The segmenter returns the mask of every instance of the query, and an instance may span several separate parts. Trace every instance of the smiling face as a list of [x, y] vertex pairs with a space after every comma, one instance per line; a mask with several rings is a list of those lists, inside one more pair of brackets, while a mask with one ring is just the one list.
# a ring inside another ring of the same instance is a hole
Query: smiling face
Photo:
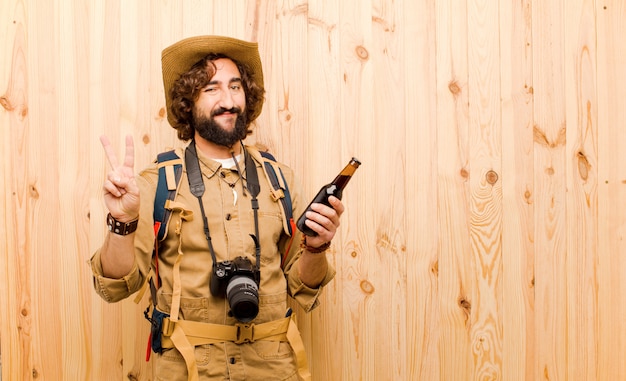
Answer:
[[213, 61], [216, 71], [206, 86], [202, 88], [194, 104], [193, 113], [193, 126], [196, 132], [196, 136], [218, 145], [227, 147], [231, 147], [237, 142], [245, 138], [247, 134], [247, 124], [245, 118], [246, 96], [242, 83], [241, 75], [237, 66], [232, 60], [225, 58], [220, 58]]

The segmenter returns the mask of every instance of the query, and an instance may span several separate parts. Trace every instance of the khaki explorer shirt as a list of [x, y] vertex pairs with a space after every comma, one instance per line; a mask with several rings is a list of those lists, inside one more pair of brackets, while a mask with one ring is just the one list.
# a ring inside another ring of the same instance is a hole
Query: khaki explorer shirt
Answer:
[[[233, 325], [238, 321], [229, 315], [228, 301], [224, 298], [212, 296], [209, 289], [212, 261], [204, 231], [198, 199], [190, 193], [186, 171], [184, 170], [175, 201], [194, 214], [192, 220], [180, 222], [180, 213], [173, 212], [168, 228], [168, 233], [159, 250], [160, 257], [158, 266], [161, 285], [157, 296], [159, 309], [170, 314], [174, 263], [178, 255], [178, 246], [181, 245], [183, 255], [180, 269], [182, 293], [179, 317], [183, 319], [218, 324]], [[286, 317], [288, 293], [307, 313], [316, 307], [322, 288], [335, 276], [335, 270], [330, 267], [320, 287], [316, 290], [305, 286], [299, 278], [297, 264], [301, 251], [299, 245], [301, 232], [296, 232], [283, 270], [280, 266], [281, 257], [290, 238], [283, 230], [283, 219], [279, 204], [271, 199], [269, 184], [261, 167], [261, 155], [253, 148], [247, 147], [256, 164], [261, 190], [259, 196], [259, 230], [261, 249], [261, 281], [259, 289], [259, 315], [251, 322], [257, 324]], [[218, 262], [244, 255], [256, 264], [254, 242], [249, 235], [255, 233], [254, 220], [249, 191], [243, 196], [242, 183], [235, 168], [229, 170], [198, 152], [206, 190], [202, 198], [209, 225], [213, 245]], [[260, 341], [238, 345], [231, 342], [197, 346], [195, 354], [201, 380], [298, 380], [296, 360], [288, 342]], [[138, 291], [151, 267], [153, 243], [153, 207], [158, 176], [156, 163], [136, 176], [140, 192], [141, 201], [139, 225], [135, 234], [135, 264], [131, 272], [120, 280], [103, 277], [99, 249], [91, 259], [95, 290], [106, 302], [117, 302]], [[170, 349], [159, 355], [153, 355], [155, 380], [187, 380], [187, 370], [183, 359], [177, 349]], [[293, 204], [293, 216], [298, 217], [306, 205], [301, 203], [299, 187], [295, 184], [293, 170], [279, 163], [290, 190]], [[241, 159], [238, 164], [245, 177], [245, 160]], [[184, 151], [179, 147], [177, 154], [184, 159]], [[234, 184], [236, 196], [229, 184]]]

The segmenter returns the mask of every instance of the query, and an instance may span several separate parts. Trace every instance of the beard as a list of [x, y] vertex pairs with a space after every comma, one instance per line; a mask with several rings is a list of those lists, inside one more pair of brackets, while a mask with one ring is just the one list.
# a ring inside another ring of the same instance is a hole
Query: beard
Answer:
[[[248, 134], [248, 130], [245, 116], [237, 106], [229, 110], [223, 108], [219, 108], [210, 113], [210, 118], [199, 112], [194, 107], [193, 114], [193, 122], [192, 126], [202, 138], [215, 144], [230, 148], [236, 143], [244, 139]], [[215, 117], [226, 112], [230, 112], [237, 115], [234, 128], [230, 131], [223, 128], [215, 121]]]

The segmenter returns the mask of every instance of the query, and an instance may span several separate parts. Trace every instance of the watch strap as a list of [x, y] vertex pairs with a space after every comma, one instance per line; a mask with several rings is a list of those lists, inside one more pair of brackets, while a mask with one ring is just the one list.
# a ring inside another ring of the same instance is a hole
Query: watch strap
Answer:
[[119, 221], [113, 217], [110, 213], [108, 213], [106, 221], [107, 222], [108, 230], [113, 233], [124, 236], [132, 233], [136, 231], [138, 224], [138, 218], [132, 221], [128, 222], [123, 222]]

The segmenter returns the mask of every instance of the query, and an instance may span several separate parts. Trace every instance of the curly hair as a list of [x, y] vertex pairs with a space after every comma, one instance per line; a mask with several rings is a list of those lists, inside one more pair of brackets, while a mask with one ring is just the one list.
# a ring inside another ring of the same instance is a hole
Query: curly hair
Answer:
[[246, 105], [244, 113], [244, 117], [247, 122], [247, 135], [251, 134], [252, 130], [249, 128], [252, 122], [251, 117], [259, 111], [263, 104], [265, 91], [263, 87], [253, 81], [248, 67], [225, 55], [221, 54], [209, 54], [192, 66], [191, 69], [184, 73], [176, 80], [171, 88], [171, 97], [172, 101], [170, 111], [174, 117], [175, 121], [173, 128], [177, 130], [178, 138], [184, 141], [192, 140], [195, 132], [192, 122], [193, 118], [193, 109], [195, 102], [199, 97], [200, 91], [207, 86], [217, 70], [215, 66], [214, 61], [221, 58], [229, 59], [234, 62], [239, 70], [246, 98]]

